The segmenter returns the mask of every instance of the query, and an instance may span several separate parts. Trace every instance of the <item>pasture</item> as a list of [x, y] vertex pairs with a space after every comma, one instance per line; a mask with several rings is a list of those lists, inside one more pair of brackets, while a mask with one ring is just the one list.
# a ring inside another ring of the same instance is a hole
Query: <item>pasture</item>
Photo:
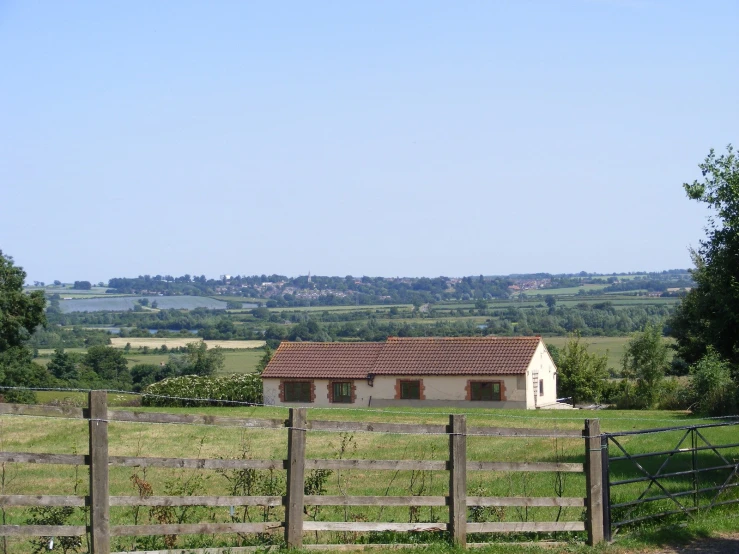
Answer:
[[[114, 422], [109, 423], [110, 455], [121, 456], [246, 459], [284, 459], [287, 455], [285, 430]], [[371, 459], [435, 461], [447, 460], [448, 448], [446, 435], [308, 431], [305, 457], [323, 459]], [[582, 429], [584, 418], [600, 418], [602, 431], [642, 429], [700, 422], [682, 412], [468, 410], [468, 426], [491, 426], [545, 429]], [[344, 496], [431, 496], [448, 494], [448, 474], [443, 471], [389, 471], [348, 469], [330, 471], [320, 494]], [[137, 483], [146, 482], [151, 488], [149, 495], [233, 495], [231, 472], [189, 469], [110, 467], [111, 495], [138, 495]], [[87, 451], [87, 422], [14, 416], [0, 416], [0, 445], [3, 451], [79, 454]], [[467, 441], [468, 461], [555, 462], [581, 463], [585, 457], [583, 438], [515, 437], [468, 437]], [[502, 471], [476, 471], [468, 476], [468, 494], [483, 496], [582, 496], [584, 488], [583, 474], [555, 474], [546, 472], [525, 474]], [[86, 468], [37, 464], [5, 464], [6, 494], [87, 494]], [[354, 521], [423, 522], [446, 521], [447, 507], [412, 507], [382, 506], [327, 507], [306, 512], [306, 521]], [[374, 410], [356, 410], [336, 408], [308, 408], [308, 420], [320, 420], [428, 424], [447, 424], [449, 411], [441, 408]], [[555, 517], [560, 521], [580, 521], [582, 508], [533, 508], [510, 508], [468, 513], [485, 521], [545, 521]], [[142, 411], [285, 419], [287, 409], [274, 407], [237, 407], [233, 408], [135, 409]], [[284, 471], [256, 470], [255, 489], [245, 494], [284, 494]], [[674, 445], [674, 436], [647, 435], [636, 438], [625, 438], [622, 442], [634, 451], [670, 450]], [[176, 515], [184, 521], [229, 521], [229, 507], [177, 509]], [[121, 507], [111, 507], [111, 524], [147, 523], [157, 512]], [[283, 517], [281, 506], [266, 510], [254, 507], [236, 512], [247, 521], [278, 520]], [[735, 429], [712, 429], [710, 439], [715, 443], [735, 442]], [[29, 513], [25, 509], [11, 508], [5, 510], [8, 523], [22, 523]], [[326, 533], [319, 542], [357, 540], [356, 534]], [[134, 548], [136, 538], [119, 538], [118, 549]], [[10, 552], [23, 552], [20, 540], [12, 537]], [[716, 511], [725, 517], [735, 517], [738, 513], [729, 507]], [[637, 496], [644, 485], [628, 486], [628, 495]], [[571, 540], [572, 534], [558, 536], [559, 540]], [[314, 540], [311, 534], [305, 534], [305, 542]], [[395, 536], [392, 541], [414, 539]], [[266, 493], [264, 487], [272, 487], [272, 493]], [[511, 540], [507, 535], [496, 540]], [[203, 537], [214, 542], [215, 536]]]

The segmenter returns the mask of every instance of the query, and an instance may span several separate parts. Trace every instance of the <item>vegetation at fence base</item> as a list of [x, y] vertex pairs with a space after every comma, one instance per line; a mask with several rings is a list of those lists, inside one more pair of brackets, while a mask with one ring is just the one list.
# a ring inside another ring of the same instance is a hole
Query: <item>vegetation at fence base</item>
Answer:
[[228, 405], [227, 401], [235, 401], [248, 403], [261, 404], [263, 400], [261, 375], [254, 373], [218, 377], [190, 375], [170, 378], [148, 386], [143, 390], [142, 405], [147, 406], [166, 406], [175, 407]]

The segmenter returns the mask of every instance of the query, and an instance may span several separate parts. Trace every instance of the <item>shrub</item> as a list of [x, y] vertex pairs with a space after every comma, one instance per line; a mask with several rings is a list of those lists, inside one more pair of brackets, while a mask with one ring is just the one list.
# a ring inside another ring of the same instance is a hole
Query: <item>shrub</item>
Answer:
[[689, 408], [695, 402], [694, 392], [692, 386], [688, 383], [675, 378], [663, 380], [661, 385], [658, 403], [658, 408], [665, 410], [684, 410]]
[[169, 378], [146, 387], [142, 399], [142, 406], [159, 406], [176, 407], [199, 406], [213, 406], [228, 405], [228, 401], [234, 401], [258, 404], [263, 403], [261, 376], [254, 373], [215, 377], [204, 377], [193, 375]]
[[697, 403], [695, 411], [703, 415], [714, 416], [728, 415], [737, 413], [736, 387], [731, 376], [731, 369], [729, 363], [721, 358], [713, 348], [709, 348], [708, 352], [695, 364], [691, 367], [692, 379], [692, 385]]

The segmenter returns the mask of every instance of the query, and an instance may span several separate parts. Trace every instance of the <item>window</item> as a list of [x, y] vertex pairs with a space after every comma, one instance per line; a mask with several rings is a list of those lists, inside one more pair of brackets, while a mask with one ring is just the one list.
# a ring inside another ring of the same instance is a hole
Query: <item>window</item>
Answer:
[[332, 386], [332, 402], [337, 403], [352, 403], [352, 382], [333, 382], [331, 386]]
[[309, 381], [303, 381], [299, 382], [293, 381], [284, 382], [284, 402], [301, 402], [308, 403], [312, 402], [311, 395], [312, 383]]
[[400, 381], [400, 399], [420, 399], [421, 397], [420, 381]]
[[540, 379], [539, 382], [539, 395], [544, 395], [544, 384], [543, 380]]
[[471, 392], [471, 396], [470, 397], [472, 401], [501, 401], [501, 387], [500, 382], [470, 382]]

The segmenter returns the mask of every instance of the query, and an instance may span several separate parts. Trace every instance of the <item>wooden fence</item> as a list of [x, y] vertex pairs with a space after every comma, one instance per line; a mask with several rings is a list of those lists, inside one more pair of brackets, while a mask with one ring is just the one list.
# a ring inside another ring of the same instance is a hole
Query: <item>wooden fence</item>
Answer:
[[[0, 536], [83, 536], [89, 533], [92, 554], [110, 554], [111, 536], [132, 536], [227, 533], [264, 533], [284, 527], [285, 544], [292, 548], [303, 547], [303, 532], [324, 531], [370, 532], [375, 531], [413, 532], [418, 531], [447, 531], [451, 541], [460, 546], [466, 546], [468, 533], [548, 532], [587, 531], [589, 545], [603, 541], [602, 464], [599, 420], [585, 420], [584, 430], [521, 429], [492, 427], [467, 427], [465, 415], [450, 415], [449, 425], [428, 425], [308, 420], [306, 408], [292, 408], [288, 419], [249, 419], [190, 414], [179, 414], [108, 410], [106, 391], [94, 391], [89, 394], [89, 409], [0, 403], [0, 414], [32, 415], [87, 419], [89, 426], [89, 455], [41, 453], [0, 452], [0, 462], [89, 465], [89, 496], [9, 495], [0, 496], [0, 506], [90, 506], [88, 526], [19, 525], [0, 525]], [[271, 429], [288, 428], [288, 452], [286, 460], [211, 459], [110, 456], [108, 452], [108, 422], [172, 423]], [[109, 491], [109, 466], [215, 469], [287, 469], [287, 495], [281, 496], [110, 496]], [[449, 457], [444, 461], [336, 459], [305, 459], [306, 434], [308, 430], [448, 435]], [[449, 471], [449, 496], [333, 496], [304, 494], [305, 471], [316, 469]], [[194, 506], [285, 506], [285, 522], [134, 525], [110, 525], [110, 506]], [[585, 472], [586, 486], [583, 497], [479, 497], [467, 495], [467, 474], [472, 471], [559, 472]], [[467, 461], [467, 436], [584, 438], [585, 464], [541, 462]], [[448, 523], [333, 522], [303, 520], [304, 506], [449, 506]], [[476, 506], [549, 507], [585, 507], [586, 521], [520, 522], [467, 522], [467, 508]]]

